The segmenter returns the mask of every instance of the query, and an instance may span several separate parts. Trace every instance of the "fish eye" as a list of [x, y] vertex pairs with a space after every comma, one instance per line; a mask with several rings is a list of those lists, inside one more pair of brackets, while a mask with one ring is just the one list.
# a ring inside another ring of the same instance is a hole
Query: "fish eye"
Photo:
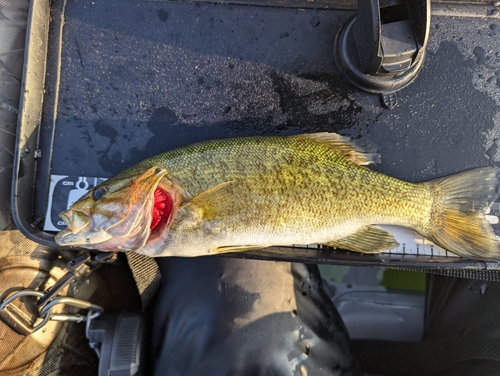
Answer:
[[93, 196], [94, 200], [99, 200], [107, 191], [108, 190], [104, 187], [102, 187], [95, 189], [93, 192]]

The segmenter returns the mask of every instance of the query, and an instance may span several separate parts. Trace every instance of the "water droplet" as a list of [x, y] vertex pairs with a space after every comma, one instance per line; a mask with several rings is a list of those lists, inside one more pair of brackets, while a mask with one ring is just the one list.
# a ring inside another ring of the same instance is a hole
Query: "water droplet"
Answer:
[[486, 284], [482, 284], [480, 288], [481, 294], [482, 295], [484, 295], [486, 290], [487, 286]]

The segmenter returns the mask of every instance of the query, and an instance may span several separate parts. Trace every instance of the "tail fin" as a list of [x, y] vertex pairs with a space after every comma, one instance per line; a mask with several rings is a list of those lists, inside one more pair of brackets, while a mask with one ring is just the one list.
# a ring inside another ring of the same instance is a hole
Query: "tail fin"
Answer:
[[500, 183], [500, 168], [486, 167], [472, 170], [441, 178], [424, 183], [434, 191], [438, 200], [434, 206], [433, 212], [432, 229], [425, 236], [440, 246], [460, 256], [469, 258], [492, 259], [500, 259], [500, 243], [493, 231], [491, 225], [485, 217], [484, 208], [489, 206], [499, 195]]

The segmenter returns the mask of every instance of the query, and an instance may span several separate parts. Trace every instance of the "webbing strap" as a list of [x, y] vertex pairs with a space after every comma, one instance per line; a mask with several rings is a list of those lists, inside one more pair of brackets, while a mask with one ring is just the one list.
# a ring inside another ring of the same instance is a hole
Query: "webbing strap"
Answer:
[[434, 274], [449, 277], [460, 278], [493, 282], [500, 282], [500, 270], [474, 269], [459, 268], [455, 269], [447, 268], [440, 269], [428, 268], [430, 269], [424, 268], [398, 267], [392, 267], [391, 265], [391, 269], [405, 270], [408, 271], [422, 272], [430, 274]]
[[153, 298], [159, 288], [161, 279], [161, 274], [155, 259], [150, 257], [139, 254], [135, 252], [127, 252], [126, 256], [142, 301], [142, 308], [145, 309], [145, 308]]
[[[470, 279], [475, 280], [480, 280], [494, 282], [500, 282], [500, 270], [482, 270], [460, 269], [439, 269], [431, 271], [431, 273], [449, 277], [462, 278]], [[422, 271], [429, 272], [429, 270], [424, 270]]]

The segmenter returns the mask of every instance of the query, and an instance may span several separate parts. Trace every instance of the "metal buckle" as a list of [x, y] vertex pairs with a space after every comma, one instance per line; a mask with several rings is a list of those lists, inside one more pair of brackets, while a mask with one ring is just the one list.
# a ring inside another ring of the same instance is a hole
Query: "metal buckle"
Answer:
[[[99, 267], [104, 263], [110, 262], [115, 260], [117, 256], [113, 253], [100, 253], [92, 257], [88, 253], [84, 253], [68, 263], [68, 272], [50, 288], [44, 292], [26, 289], [16, 292], [4, 300], [0, 305], [0, 319], [10, 326], [13, 330], [22, 335], [29, 335], [41, 329], [49, 320], [54, 321], [65, 321], [78, 322], [89, 321], [98, 317], [104, 310], [101, 306], [93, 304], [87, 301], [65, 296], [55, 297], [59, 292], [76, 278], [89, 274]], [[19, 308], [11, 304], [15, 300], [24, 296], [32, 296], [38, 299], [35, 306], [39, 310], [38, 314], [40, 321], [31, 319]], [[73, 314], [52, 314], [53, 306], [63, 304], [82, 309], [88, 310], [87, 316], [79, 313]]]
[[25, 296], [32, 296], [40, 298], [44, 296], [43, 292], [31, 290], [22, 290], [15, 293], [5, 300], [0, 306], [0, 315], [3, 321], [9, 325], [12, 329], [18, 333], [26, 336], [42, 328], [49, 320], [52, 315], [51, 307], [45, 311], [44, 315], [41, 314], [42, 320], [36, 325], [27, 317], [25, 313], [15, 306], [10, 304], [16, 299]]
[[[0, 306], [0, 316], [11, 328], [20, 334], [25, 335], [31, 334], [42, 328], [49, 320], [54, 321], [64, 321], [81, 322], [85, 321], [90, 317], [93, 319], [97, 318], [104, 310], [101, 306], [90, 303], [90, 302], [70, 297], [60, 297], [56, 298], [51, 301], [39, 311], [40, 322], [35, 325], [21, 310], [10, 303], [19, 298], [25, 296], [32, 296], [40, 298], [44, 296], [44, 293], [32, 290], [22, 290], [8, 297]], [[70, 306], [88, 310], [88, 314], [86, 316], [79, 314], [52, 314], [53, 306], [64, 304]]]

